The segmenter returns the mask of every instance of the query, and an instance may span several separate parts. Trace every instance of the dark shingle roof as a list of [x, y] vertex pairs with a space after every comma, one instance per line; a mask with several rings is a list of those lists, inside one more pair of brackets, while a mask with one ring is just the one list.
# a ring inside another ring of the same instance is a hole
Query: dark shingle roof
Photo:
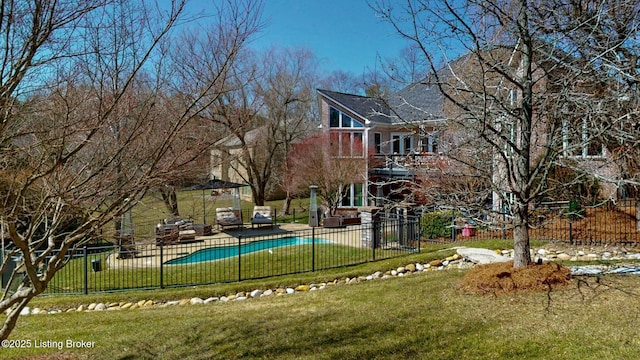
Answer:
[[412, 122], [430, 120], [439, 120], [444, 118], [443, 108], [444, 98], [437, 85], [429, 83], [425, 81], [411, 84], [396, 93], [391, 95], [389, 101], [389, 106], [394, 110], [394, 114], [399, 118], [398, 121], [407, 122]]
[[442, 109], [443, 107], [444, 99], [437, 86], [423, 82], [412, 84], [394, 94], [391, 94], [387, 100], [369, 97], [318, 89], [319, 93], [375, 124], [397, 124], [415, 122], [429, 120], [439, 120], [444, 118]]
[[317, 90], [317, 91], [338, 104], [343, 106], [351, 111], [373, 123], [378, 123], [389, 124], [393, 121], [390, 117], [391, 112], [385, 101], [375, 98], [343, 93], [320, 89]]

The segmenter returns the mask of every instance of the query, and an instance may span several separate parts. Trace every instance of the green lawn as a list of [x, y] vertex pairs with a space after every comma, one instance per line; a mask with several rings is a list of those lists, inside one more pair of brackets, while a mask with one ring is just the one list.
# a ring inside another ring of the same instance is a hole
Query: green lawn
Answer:
[[[542, 293], [490, 296], [470, 295], [462, 292], [458, 285], [464, 274], [461, 270], [423, 273], [407, 277], [331, 287], [321, 291], [235, 302], [193, 306], [34, 316], [22, 317], [11, 339], [94, 341], [93, 349], [64, 349], [71, 357], [94, 359], [206, 359], [231, 358], [330, 359], [635, 359], [640, 341], [637, 319], [640, 314], [640, 298], [637, 291], [640, 278], [633, 276], [608, 276], [576, 279], [570, 288]], [[391, 269], [404, 263], [447, 256], [451, 250], [439, 252], [435, 246], [420, 254], [347, 268], [203, 287], [86, 296], [48, 297], [34, 299], [33, 306], [73, 305], [81, 302], [204, 297], [240, 291], [330, 280], [334, 278]], [[3, 358], [18, 358], [28, 355], [61, 353], [54, 349], [2, 349]]]
[[[182, 286], [192, 284], [207, 284], [252, 279], [307, 272], [317, 269], [324, 269], [367, 262], [373, 258], [370, 249], [332, 244], [316, 244], [314, 251], [311, 245], [302, 245], [278, 248], [243, 255], [239, 263], [237, 256], [226, 259], [192, 264], [166, 265], [162, 267], [162, 281], [164, 286]], [[106, 260], [109, 253], [99, 255], [91, 255], [86, 264], [83, 258], [71, 260], [64, 268], [57, 272], [49, 287], [50, 293], [84, 293], [85, 289], [90, 292], [143, 288], [160, 288], [160, 267], [110, 269]], [[379, 259], [398, 256], [398, 250], [376, 250], [376, 257]], [[90, 262], [95, 259], [100, 259], [103, 271], [95, 272], [91, 271]], [[87, 276], [85, 285], [85, 271]]]
[[[232, 201], [228, 196], [214, 197], [210, 197], [210, 191], [205, 191], [205, 201], [203, 202], [203, 193], [199, 190], [194, 190], [190, 191], [177, 191], [178, 206], [181, 217], [186, 218], [191, 218], [197, 223], [203, 223], [206, 215], [206, 221], [209, 225], [215, 223], [215, 209], [219, 207], [228, 207], [232, 206]], [[164, 204], [158, 196], [149, 195], [144, 198], [134, 207], [132, 212], [133, 218], [134, 228], [136, 228], [136, 234], [146, 234], [149, 229], [153, 231], [153, 226], [163, 219], [171, 217], [170, 216]], [[265, 204], [272, 207], [275, 211], [279, 222], [290, 222], [294, 220], [294, 209], [296, 222], [304, 222], [308, 221], [308, 216], [309, 198], [293, 199], [291, 206], [291, 214], [287, 215], [281, 213], [284, 200], [269, 201]], [[243, 212], [243, 218], [245, 222], [249, 223], [254, 204], [246, 201], [242, 201], [241, 205]]]

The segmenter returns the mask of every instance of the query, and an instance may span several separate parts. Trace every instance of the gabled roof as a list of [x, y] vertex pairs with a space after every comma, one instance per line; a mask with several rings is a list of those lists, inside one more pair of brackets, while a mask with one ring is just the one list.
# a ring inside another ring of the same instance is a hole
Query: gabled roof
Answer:
[[388, 99], [382, 99], [319, 89], [318, 92], [325, 97], [375, 124], [384, 124], [388, 125], [403, 124], [433, 120], [442, 120], [444, 116], [442, 111], [444, 99], [437, 86], [423, 82], [411, 84], [395, 94], [390, 95]]
[[392, 124], [391, 112], [385, 101], [375, 98], [343, 93], [320, 89], [317, 89], [318, 93], [347, 109], [348, 109], [361, 117], [375, 124]]

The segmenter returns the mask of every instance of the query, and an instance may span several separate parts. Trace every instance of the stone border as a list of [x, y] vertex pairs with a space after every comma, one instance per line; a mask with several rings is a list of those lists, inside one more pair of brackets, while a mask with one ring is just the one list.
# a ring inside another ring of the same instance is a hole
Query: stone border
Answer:
[[[368, 281], [408, 276], [416, 273], [454, 269], [468, 269], [480, 263], [471, 256], [464, 255], [467, 251], [462, 251], [448, 257], [431, 261], [427, 263], [412, 263], [384, 272], [378, 271], [369, 275], [350, 278], [339, 279], [329, 282], [305, 284], [294, 287], [283, 287], [272, 289], [256, 289], [250, 292], [241, 292], [218, 297], [184, 299], [164, 302], [148, 300], [141, 300], [137, 302], [123, 302], [83, 304], [75, 308], [59, 309], [43, 309], [26, 307], [21, 311], [21, 315], [58, 314], [62, 313], [125, 310], [130, 310], [144, 308], [161, 308], [173, 306], [200, 305], [241, 301], [258, 298], [289, 295], [298, 293], [322, 290], [330, 286], [350, 285]], [[557, 260], [568, 261], [621, 260], [640, 260], [640, 253], [627, 251], [619, 248], [603, 249], [589, 249], [593, 251], [575, 250], [555, 250], [542, 248], [530, 251], [534, 260], [540, 259], [545, 262]], [[489, 252], [495, 253], [498, 259], [503, 258], [509, 260], [513, 257], [513, 249], [502, 249], [494, 250], [480, 249], [485, 255]], [[450, 250], [473, 249], [466, 247], [455, 247], [441, 250], [442, 251]]]

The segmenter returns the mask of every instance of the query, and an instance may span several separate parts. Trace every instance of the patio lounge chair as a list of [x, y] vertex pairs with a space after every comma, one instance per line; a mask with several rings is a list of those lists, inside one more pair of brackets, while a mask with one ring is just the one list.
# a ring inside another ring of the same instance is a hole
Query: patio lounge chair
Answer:
[[272, 211], [270, 206], [255, 206], [253, 212], [252, 221], [251, 221], [253, 229], [254, 224], [259, 226], [260, 225], [268, 225], [273, 227], [273, 222]]
[[216, 208], [216, 222], [220, 228], [236, 226], [234, 227], [240, 228], [243, 224], [240, 212], [229, 207], [225, 208]]

